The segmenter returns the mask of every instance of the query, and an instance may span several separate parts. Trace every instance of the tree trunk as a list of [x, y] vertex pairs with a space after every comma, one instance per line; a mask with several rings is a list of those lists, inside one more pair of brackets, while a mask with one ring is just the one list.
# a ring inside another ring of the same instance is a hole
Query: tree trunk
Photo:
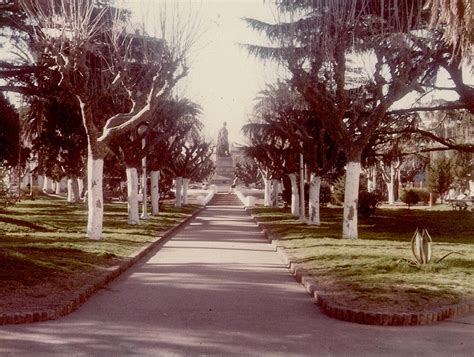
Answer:
[[345, 187], [343, 219], [343, 238], [348, 239], [358, 239], [358, 219], [357, 215], [358, 211], [358, 202], [359, 184], [361, 168], [361, 165], [360, 161], [351, 161], [347, 163]]
[[183, 188], [182, 201], [183, 205], [187, 205], [188, 203], [188, 191], [189, 183], [190, 179], [188, 178], [183, 178]]
[[299, 193], [298, 189], [297, 178], [295, 173], [293, 173], [288, 175], [290, 179], [291, 183], [291, 212], [293, 216], [298, 217], [299, 215]]
[[394, 205], [395, 203], [395, 169], [393, 163], [391, 163], [390, 168], [390, 176], [387, 182], [386, 182], [388, 193], [388, 204], [390, 205]]
[[[147, 174], [146, 165], [146, 158], [145, 156], [142, 160], [142, 171], [141, 178], [142, 200], [142, 211], [141, 218], [143, 219], [147, 219], [148, 217], [148, 204], [147, 206], [148, 200], [147, 202], [148, 196]], [[143, 141], [142, 147], [144, 148], [145, 147], [145, 143]]]
[[279, 180], [274, 179], [272, 180], [271, 199], [271, 207], [276, 208], [278, 207], [278, 194], [279, 184]]
[[388, 196], [388, 204], [390, 205], [394, 205], [395, 202], [394, 197], [394, 185], [393, 181], [387, 181], [386, 184]]
[[79, 202], [80, 197], [79, 190], [79, 186], [77, 178], [73, 177], [67, 179], [67, 201], [71, 203], [75, 203]]
[[181, 207], [182, 205], [182, 185], [183, 181], [182, 177], [176, 177], [175, 181], [177, 182], [175, 183], [176, 189], [176, 194], [175, 207]]
[[395, 172], [394, 181], [394, 202], [395, 202], [399, 201], [400, 197], [400, 171], [398, 167], [397, 167]]
[[159, 213], [159, 187], [160, 171], [151, 171], [150, 175], [151, 185], [151, 199], [152, 211], [152, 215], [158, 215]]
[[79, 191], [79, 196], [80, 198], [83, 197], [84, 193], [84, 180], [82, 178], [78, 178], [77, 180]]
[[52, 190], [52, 180], [48, 177], [45, 174], [43, 184], [43, 192], [48, 192]]
[[309, 192], [309, 224], [320, 225], [320, 195], [321, 181], [321, 177], [312, 172], [311, 177]]
[[271, 205], [271, 180], [265, 178], [264, 181], [264, 206], [266, 207], [270, 207]]
[[103, 216], [103, 166], [104, 161], [103, 158], [94, 158], [91, 152], [90, 146], [89, 144], [87, 165], [88, 171], [87, 175], [88, 195], [88, 212], [87, 235], [88, 239], [99, 240], [102, 238]]
[[369, 193], [373, 192], [376, 190], [377, 184], [376, 178], [377, 174], [377, 170], [375, 164], [374, 166], [369, 168], [368, 170], [367, 181], [367, 188]]
[[59, 195], [61, 192], [61, 185], [60, 181], [56, 181], [58, 182], [55, 182], [55, 194]]
[[127, 165], [126, 169], [127, 187], [127, 192], [128, 202], [127, 206], [128, 212], [128, 224], [134, 225], [139, 224], [139, 214], [138, 191], [138, 177], [137, 168], [133, 167], [128, 167]]

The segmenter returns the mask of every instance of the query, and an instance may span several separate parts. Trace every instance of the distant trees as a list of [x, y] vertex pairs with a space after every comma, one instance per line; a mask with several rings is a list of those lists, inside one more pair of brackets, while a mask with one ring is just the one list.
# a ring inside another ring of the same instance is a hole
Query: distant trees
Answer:
[[245, 186], [249, 187], [250, 185], [259, 183], [262, 179], [256, 163], [252, 160], [244, 160], [246, 161], [237, 162], [235, 169], [236, 176], [242, 181]]

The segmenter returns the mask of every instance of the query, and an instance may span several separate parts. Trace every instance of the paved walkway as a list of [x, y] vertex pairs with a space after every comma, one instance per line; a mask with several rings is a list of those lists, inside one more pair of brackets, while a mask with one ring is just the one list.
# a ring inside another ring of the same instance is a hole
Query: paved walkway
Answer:
[[152, 356], [197, 355], [366, 356], [471, 356], [474, 349], [474, 328], [471, 317], [424, 327], [381, 327], [361, 325], [334, 320], [320, 313], [305, 291], [289, 274], [278, 256], [243, 209], [232, 207], [209, 207], [158, 251], [151, 254], [147, 261], [140, 263], [93, 297], [77, 311], [59, 320], [41, 323], [0, 327], [0, 355], [56, 356], [125, 356], [148, 355]]

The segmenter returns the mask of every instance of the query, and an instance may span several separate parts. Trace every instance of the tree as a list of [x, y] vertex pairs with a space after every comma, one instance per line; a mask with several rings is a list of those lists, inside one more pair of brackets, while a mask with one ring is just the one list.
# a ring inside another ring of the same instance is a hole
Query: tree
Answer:
[[437, 193], [443, 202], [444, 196], [448, 191], [451, 187], [454, 181], [453, 169], [451, 160], [443, 153], [439, 153], [436, 158], [433, 158], [428, 166], [427, 171], [427, 184], [431, 192]]
[[[159, 194], [158, 189], [158, 183], [161, 173], [165, 171], [176, 179], [177, 185], [182, 186], [183, 175], [200, 175], [199, 170], [208, 164], [210, 160], [205, 158], [210, 147], [205, 148], [206, 144], [201, 138], [200, 132], [202, 125], [198, 118], [201, 113], [201, 107], [195, 103], [185, 98], [170, 98], [158, 107], [149, 123], [149, 130], [147, 130], [148, 155], [148, 163], [151, 171], [152, 207], [152, 213], [157, 215]], [[180, 207], [182, 189], [177, 187], [176, 205]], [[194, 169], [186, 166], [193, 166], [192, 159], [193, 155], [198, 155]], [[188, 157], [184, 159], [183, 155]]]
[[459, 152], [455, 152], [452, 159], [452, 167], [454, 179], [453, 186], [458, 192], [463, 193], [469, 189], [469, 180], [472, 179], [472, 174], [474, 166], [474, 155], [469, 153]]
[[235, 172], [237, 177], [243, 182], [246, 187], [248, 187], [253, 184], [255, 184], [261, 181], [261, 176], [257, 165], [254, 160], [245, 160], [236, 163]]
[[[176, 41], [167, 41], [137, 34], [129, 34], [126, 30], [127, 24], [122, 12], [107, 5], [96, 6], [94, 0], [74, 1], [58, 0], [59, 6], [53, 3], [44, 3], [38, 0], [29, 1], [23, 0], [21, 2], [31, 22], [37, 24], [33, 44], [45, 50], [42, 54], [49, 62], [59, 76], [60, 87], [70, 92], [78, 100], [88, 143], [88, 215], [87, 236], [91, 239], [100, 239], [102, 234], [103, 208], [102, 182], [103, 176], [103, 162], [106, 152], [107, 144], [114, 138], [132, 129], [149, 118], [162, 99], [166, 98], [177, 81], [186, 75], [185, 54], [192, 42], [191, 33], [183, 33], [173, 37]], [[111, 108], [112, 113], [102, 107], [102, 98], [109, 98], [111, 94], [129, 104]], [[166, 30], [165, 20], [161, 18], [162, 32]], [[187, 29], [194, 31], [191, 24]]]
[[474, 28], [472, 24], [474, 14], [471, 0], [461, 0], [457, 1], [451, 0], [428, 0], [427, 7], [431, 9], [430, 23], [433, 28], [440, 28], [443, 34], [443, 39], [453, 48], [454, 52], [459, 53], [463, 56], [470, 57], [471, 48], [474, 37]]
[[68, 188], [72, 191], [68, 193], [69, 201], [77, 202], [80, 197], [77, 178], [84, 176], [85, 158], [87, 150], [87, 143], [85, 131], [81, 123], [79, 108], [74, 98], [65, 93], [56, 97], [40, 99], [36, 97], [31, 98], [24, 117], [24, 136], [32, 145], [32, 153], [36, 155], [38, 164], [35, 171], [53, 179], [58, 182], [65, 176], [68, 178]]
[[[273, 43], [275, 47], [247, 46], [251, 53], [266, 59], [276, 59], [285, 65], [292, 75], [292, 83], [322, 120], [323, 127], [344, 153], [347, 160], [343, 231], [343, 238], [357, 238], [357, 201], [362, 152], [392, 105], [417, 87], [419, 79], [423, 76], [430, 77], [434, 63], [430, 40], [411, 30], [417, 29], [416, 19], [422, 16], [422, 3], [396, 1], [396, 7], [392, 2], [356, 1], [350, 3], [343, 1], [291, 1], [283, 0], [277, 2], [282, 20], [287, 13], [290, 21], [270, 24], [247, 18], [248, 25], [265, 34]], [[357, 65], [355, 53], [363, 58], [370, 58], [374, 65], [369, 68]]]
[[20, 134], [20, 127], [19, 116], [16, 110], [9, 102], [4, 95], [0, 93], [0, 126], [2, 129], [0, 132], [0, 165], [10, 166], [10, 167], [18, 165], [18, 159], [20, 147], [19, 148], [20, 140], [19, 136]]

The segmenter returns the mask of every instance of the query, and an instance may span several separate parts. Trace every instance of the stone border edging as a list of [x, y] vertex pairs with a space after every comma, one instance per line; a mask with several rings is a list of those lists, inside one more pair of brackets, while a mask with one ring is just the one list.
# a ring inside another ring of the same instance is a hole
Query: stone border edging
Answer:
[[29, 323], [54, 320], [69, 314], [79, 308], [90, 297], [96, 292], [104, 287], [113, 280], [119, 276], [144, 257], [154, 249], [166, 243], [176, 231], [187, 225], [190, 221], [205, 209], [205, 206], [198, 209], [182, 221], [153, 239], [149, 244], [142, 247], [136, 252], [128, 256], [129, 260], [121, 262], [119, 265], [106, 269], [109, 270], [96, 278], [94, 282], [83, 287], [74, 293], [72, 298], [61, 306], [54, 309], [32, 312], [20, 312], [0, 315], [0, 325], [5, 325]]
[[254, 215], [246, 208], [247, 213], [252, 217], [267, 239], [274, 247], [277, 253], [282, 257], [290, 272], [295, 278], [297, 282], [301, 283], [314, 301], [320, 308], [323, 313], [330, 317], [341, 320], [363, 324], [373, 325], [394, 326], [414, 326], [427, 325], [441, 321], [449, 318], [467, 315], [474, 312], [474, 301], [447, 306], [424, 312], [410, 313], [390, 313], [374, 312], [343, 307], [338, 305], [332, 301], [330, 297], [317, 290], [316, 282], [301, 265], [297, 263], [289, 257], [283, 248], [278, 246], [275, 242], [277, 239], [275, 235], [268, 231], [262, 223], [258, 221]]

